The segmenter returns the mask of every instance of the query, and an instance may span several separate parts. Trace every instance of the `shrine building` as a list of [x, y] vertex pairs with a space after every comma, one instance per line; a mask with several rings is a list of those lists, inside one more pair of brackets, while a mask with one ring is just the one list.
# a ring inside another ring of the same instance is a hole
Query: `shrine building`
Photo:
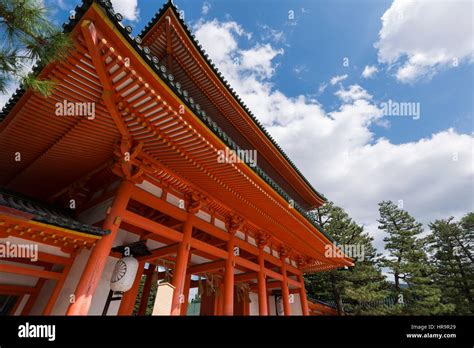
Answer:
[[139, 35], [133, 36], [131, 27], [122, 25], [122, 15], [115, 13], [109, 0], [83, 0], [63, 27], [75, 45], [65, 60], [34, 68], [39, 77], [55, 81], [53, 94], [46, 98], [30, 90], [18, 89], [0, 113], [0, 315], [145, 315], [150, 301], [155, 315], [309, 315], [312, 308], [329, 313], [322, 305], [308, 302], [304, 284], [305, 274], [352, 266], [350, 257], [325, 257], [325, 250], [336, 242], [307, 213], [327, 200], [312, 187], [225, 79], [186, 25], [177, 6], [168, 0]]

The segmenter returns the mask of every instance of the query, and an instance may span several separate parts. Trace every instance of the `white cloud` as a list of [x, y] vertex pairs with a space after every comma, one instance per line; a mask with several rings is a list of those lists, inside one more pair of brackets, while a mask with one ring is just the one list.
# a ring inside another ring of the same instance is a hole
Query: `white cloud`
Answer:
[[71, 6], [67, 6], [69, 5], [65, 3], [65, 0], [57, 0], [57, 4], [60, 9], [64, 10], [68, 10]]
[[323, 93], [326, 89], [327, 87], [327, 83], [322, 83], [319, 85], [318, 92], [319, 94]]
[[[352, 85], [347, 88], [342, 87], [336, 92], [341, 104], [336, 110], [328, 111], [314, 99], [302, 95], [289, 97], [276, 88], [272, 82], [275, 66], [274, 57], [284, 53], [266, 43], [261, 43], [252, 48], [256, 51], [265, 47], [267, 63], [263, 62], [263, 58], [256, 64], [235, 64], [233, 59], [249, 53], [239, 45], [239, 40], [245, 40], [244, 30], [235, 22], [214, 22], [200, 22], [195, 28], [196, 35], [226, 78], [259, 119], [317, 189], [326, 194], [328, 198], [348, 211], [357, 222], [365, 225], [367, 230], [374, 236], [378, 246], [382, 246], [381, 232], [377, 230], [378, 202], [389, 199], [394, 201], [403, 200], [405, 208], [423, 223], [452, 215], [458, 216], [472, 209], [472, 184], [474, 177], [472, 162], [473, 136], [461, 135], [450, 129], [432, 135], [414, 142], [395, 144], [386, 139], [376, 137], [369, 127], [386, 122], [379, 107], [374, 103], [371, 95], [359, 85]], [[422, 122], [407, 118], [407, 127], [413, 127], [412, 122]]]
[[132, 21], [138, 21], [139, 17], [139, 10], [137, 4], [137, 0], [112, 0], [113, 7], [115, 11], [116, 12], [120, 13], [125, 19], [128, 19]]
[[348, 89], [344, 89], [343, 87], [336, 92], [335, 95], [339, 97], [343, 102], [348, 103], [354, 102], [360, 100], [370, 100], [372, 97], [367, 91], [360, 86], [358, 85], [351, 85]]
[[266, 44], [262, 45], [258, 44], [256, 46], [250, 49], [240, 51], [240, 59], [241, 63], [240, 67], [245, 70], [250, 71], [259, 75], [263, 77], [268, 78], [272, 76], [274, 72], [274, 68], [272, 64], [272, 60], [278, 55], [282, 55], [285, 51], [283, 49], [275, 50], [270, 44]]
[[379, 39], [375, 46], [378, 50], [378, 61], [396, 67], [396, 78], [401, 82], [410, 83], [422, 78], [428, 78], [441, 69], [452, 68], [463, 62], [473, 63], [474, 57], [474, 32], [472, 28], [473, 18], [473, 1], [465, 0], [441, 1], [418, 0], [414, 1], [395, 0], [382, 17], [382, 27], [379, 33]]
[[211, 8], [211, 4], [205, 1], [202, 6], [201, 11], [202, 15], [207, 15], [209, 12]]
[[284, 32], [280, 30], [274, 29], [265, 24], [260, 26], [262, 30], [261, 35], [262, 40], [267, 41], [271, 41], [275, 43], [281, 43], [286, 41], [285, 37]]
[[335, 76], [330, 79], [330, 84], [333, 85], [334, 85], [346, 79], [349, 76], [346, 74], [344, 75], [339, 75]]
[[365, 78], [371, 78], [378, 72], [378, 68], [375, 66], [370, 66], [366, 65], [362, 73], [362, 76]]

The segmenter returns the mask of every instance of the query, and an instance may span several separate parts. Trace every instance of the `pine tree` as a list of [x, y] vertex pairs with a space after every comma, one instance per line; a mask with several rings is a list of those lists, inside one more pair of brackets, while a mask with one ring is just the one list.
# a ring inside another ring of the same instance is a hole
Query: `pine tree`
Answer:
[[379, 202], [379, 229], [383, 230], [389, 235], [384, 238], [385, 248], [388, 253], [382, 264], [389, 269], [394, 278], [394, 295], [401, 301], [392, 309], [392, 314], [427, 315], [444, 313], [448, 308], [441, 303], [441, 291], [432, 278], [434, 270], [428, 261], [426, 250], [427, 241], [419, 236], [423, 231], [422, 224], [417, 222], [409, 213], [398, 207], [391, 201]]
[[306, 284], [309, 295], [330, 302], [335, 301], [339, 314], [345, 313], [362, 315], [367, 314], [381, 314], [386, 310], [379, 304], [388, 295], [386, 283], [378, 265], [378, 255], [372, 244], [373, 239], [365, 232], [363, 228], [355, 223], [342, 208], [334, 206], [331, 202], [311, 212], [314, 218], [340, 245], [360, 246], [363, 255], [355, 255], [355, 266], [347, 269], [339, 269], [306, 276]]
[[439, 284], [442, 290], [443, 302], [447, 304], [452, 304], [454, 314], [474, 314], [474, 271], [473, 267], [474, 225], [474, 213], [468, 213], [460, 222], [456, 223], [453, 217], [445, 220], [437, 220], [429, 225], [432, 233], [429, 239], [430, 247], [430, 251], [432, 254], [431, 260], [436, 270], [435, 275], [436, 282]]
[[33, 64], [37, 62], [43, 65], [64, 59], [72, 46], [72, 41], [64, 34], [48, 21], [46, 17], [46, 9], [39, 0], [0, 0], [0, 33], [2, 42], [0, 50], [0, 92], [5, 93], [9, 84], [19, 82], [25, 89], [30, 88], [45, 96], [50, 95], [54, 87], [54, 83], [49, 80], [41, 79], [28, 72]]

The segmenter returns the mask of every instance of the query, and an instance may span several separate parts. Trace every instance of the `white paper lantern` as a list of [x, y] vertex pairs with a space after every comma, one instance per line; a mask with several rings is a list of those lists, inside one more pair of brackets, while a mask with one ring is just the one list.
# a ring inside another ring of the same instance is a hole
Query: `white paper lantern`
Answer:
[[113, 274], [111, 280], [111, 290], [119, 292], [125, 292], [131, 289], [133, 285], [136, 275], [138, 268], [139, 262], [134, 257], [128, 256], [130, 257], [124, 257], [118, 260], [115, 266]]

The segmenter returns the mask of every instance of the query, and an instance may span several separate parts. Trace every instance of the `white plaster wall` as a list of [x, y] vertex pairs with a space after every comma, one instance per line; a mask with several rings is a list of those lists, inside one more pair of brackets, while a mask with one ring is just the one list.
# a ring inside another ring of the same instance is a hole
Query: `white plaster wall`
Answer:
[[84, 211], [79, 215], [78, 220], [87, 224], [94, 224], [104, 219], [107, 213], [107, 211], [111, 206], [115, 197], [110, 197], [110, 198]]
[[275, 296], [271, 295], [269, 296], [268, 297], [268, 304], [269, 314], [272, 315], [276, 315], [275, 300]]
[[152, 194], [157, 197], [161, 197], [162, 193], [162, 189], [159, 187], [145, 180], [143, 183], [137, 185], [137, 186], [146, 191]]
[[253, 292], [251, 292], [249, 293], [250, 301], [250, 307], [249, 314], [252, 316], [259, 315], [259, 309], [258, 298], [258, 294]]
[[294, 299], [293, 303], [290, 303], [291, 310], [291, 314], [294, 315], [299, 316], [303, 315], [302, 310], [300, 298], [300, 295], [298, 294], [293, 294], [294, 297], [292, 298]]
[[[293, 303], [290, 303], [291, 313], [292, 316], [295, 316], [302, 315], [302, 311], [300, 299], [300, 295], [298, 294], [293, 294]], [[276, 315], [275, 298], [275, 296], [271, 295], [268, 300], [269, 302], [268, 304], [270, 315]]]
[[211, 215], [201, 210], [200, 209], [196, 215], [198, 217], [203, 220], [207, 222], [210, 222], [211, 220]]

